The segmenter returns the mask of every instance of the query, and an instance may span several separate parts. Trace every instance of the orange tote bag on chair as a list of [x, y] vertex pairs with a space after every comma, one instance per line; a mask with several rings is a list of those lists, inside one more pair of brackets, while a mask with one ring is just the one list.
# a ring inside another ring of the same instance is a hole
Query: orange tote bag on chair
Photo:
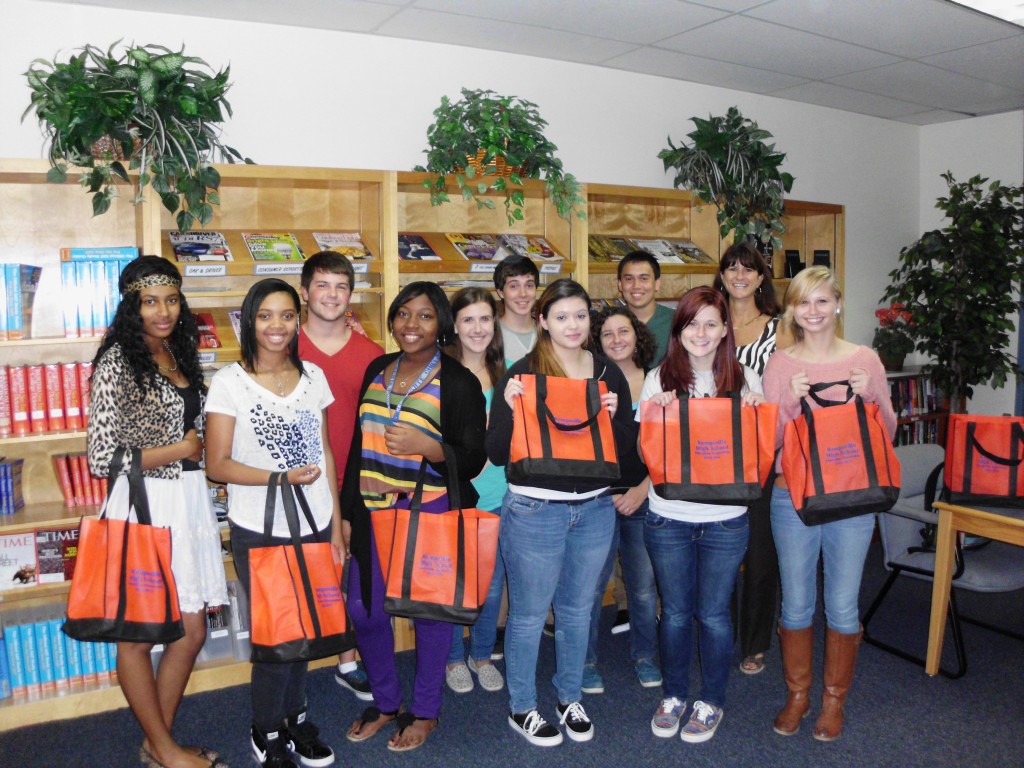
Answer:
[[1024, 418], [959, 414], [950, 414], [946, 442], [945, 475], [944, 480], [952, 501], [979, 503], [994, 506], [1021, 506], [1024, 501]]
[[594, 379], [574, 379], [525, 374], [518, 377], [524, 387], [524, 392], [517, 400], [513, 415], [513, 431], [507, 477], [511, 483], [528, 484], [532, 480], [577, 478], [585, 480], [617, 480], [620, 475], [610, 413], [601, 405], [601, 396], [608, 392], [605, 383]]
[[728, 505], [747, 505], [759, 498], [773, 464], [778, 408], [773, 402], [755, 406], [743, 406], [739, 395], [717, 398], [690, 397], [684, 394], [664, 408], [649, 400], [640, 405], [640, 448], [656, 494], [665, 499]]
[[[895, 504], [900, 492], [900, 466], [876, 404], [865, 404], [859, 395], [854, 397], [848, 382], [832, 382], [811, 385], [810, 397], [824, 407], [812, 411], [805, 399], [801, 401], [802, 415], [786, 424], [782, 457], [782, 467], [796, 512], [806, 525], [818, 525], [861, 515], [887, 511]], [[835, 402], [822, 399], [819, 393], [828, 388], [847, 384], [847, 402]]]
[[[98, 519], [84, 518], [80, 527], [77, 561], [68, 601], [67, 617], [61, 629], [69, 636], [80, 641], [167, 643], [182, 638], [184, 631], [171, 564], [171, 529], [153, 526], [141, 468], [141, 449], [132, 449], [128, 480], [128, 513], [124, 520], [108, 518], [111, 493], [120, 474], [126, 449], [122, 447], [115, 452], [109, 469], [107, 498]], [[138, 522], [129, 522], [132, 509]]]
[[[272, 473], [268, 483], [264, 527], [265, 546], [251, 549], [249, 555], [251, 594], [251, 660], [255, 662], [287, 662], [311, 660], [338, 654], [355, 647], [355, 637], [345, 606], [341, 588], [342, 562], [335, 547], [326, 541], [302, 542], [296, 503], [297, 498], [311, 531], [316, 535], [317, 527], [301, 488], [288, 485], [286, 472]], [[279, 486], [292, 543], [281, 545], [271, 545], [276, 505], [275, 492]]]
[[429, 513], [420, 511], [427, 462], [421, 464], [419, 476], [409, 509], [389, 509], [374, 511], [371, 516], [375, 540], [385, 585], [385, 611], [389, 614], [411, 618], [423, 618], [460, 624], [473, 624], [478, 617], [490, 586], [495, 564], [500, 517], [474, 508], [461, 509], [456, 458], [450, 447], [444, 446], [448, 477], [448, 498], [451, 510], [441, 513]]

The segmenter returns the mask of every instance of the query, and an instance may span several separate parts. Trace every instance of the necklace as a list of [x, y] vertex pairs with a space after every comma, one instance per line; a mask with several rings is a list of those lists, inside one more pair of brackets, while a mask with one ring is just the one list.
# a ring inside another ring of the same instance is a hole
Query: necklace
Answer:
[[765, 314], [760, 312], [757, 315], [746, 321], [742, 323], [737, 323], [734, 319], [733, 323], [733, 327], [746, 328]]
[[[428, 381], [435, 367], [440, 361], [440, 350], [438, 349], [430, 361], [399, 401], [392, 416], [392, 423], [398, 423], [403, 404], [410, 395]], [[404, 353], [401, 353], [397, 359], [386, 389], [387, 410], [392, 408], [391, 399], [397, 375]], [[399, 385], [404, 387], [406, 380], [402, 380]]]
[[160, 371], [167, 373], [175, 373], [178, 369], [178, 363], [166, 340], [163, 340], [162, 344], [164, 348], [170, 356], [173, 363], [173, 367], [168, 368], [161, 366], [157, 362], [157, 366]]
[[274, 386], [277, 390], [279, 396], [284, 397], [285, 395], [286, 382], [285, 377], [289, 375], [291, 369], [284, 369], [278, 373], [268, 371], [264, 371], [252, 374], [255, 377], [266, 376], [270, 377]]

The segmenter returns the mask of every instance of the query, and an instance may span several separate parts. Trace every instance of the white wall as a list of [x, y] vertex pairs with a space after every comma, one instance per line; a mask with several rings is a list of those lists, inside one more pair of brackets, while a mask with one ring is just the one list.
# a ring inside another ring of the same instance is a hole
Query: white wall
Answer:
[[188, 54], [201, 56], [216, 68], [230, 63], [234, 85], [229, 97], [235, 112], [225, 131], [227, 142], [263, 164], [409, 169], [423, 159], [426, 128], [442, 94], [457, 97], [460, 86], [489, 88], [537, 102], [567, 169], [583, 181], [669, 187], [671, 183], [656, 155], [670, 134], [677, 141], [693, 128], [689, 117], [721, 113], [734, 104], [776, 136], [778, 148], [788, 154], [786, 168], [796, 177], [793, 198], [846, 205], [846, 337], [868, 343], [876, 323], [873, 315], [899, 250], [919, 234], [919, 127], [869, 117], [702, 85], [575, 64], [449, 46], [360, 35], [21, 0], [4, 1], [4, 27], [15, 30], [0, 48], [0, 157], [39, 157], [44, 152], [40, 132], [32, 119], [18, 123], [29, 97], [22, 73], [34, 57], [50, 58], [88, 42], [104, 47], [117, 40], [188, 46]]
[[[949, 170], [958, 182], [966, 181], [971, 177], [979, 174], [992, 180], [999, 180], [1008, 185], [1020, 185], [1024, 179], [1024, 111], [1003, 114], [922, 127], [919, 150], [921, 179], [920, 200], [920, 232], [929, 231], [946, 225], [942, 212], [934, 207], [936, 199], [948, 193], [948, 187], [940, 175]], [[1011, 378], [1005, 387], [997, 389], [987, 386], [977, 387], [969, 406], [969, 412], [991, 414], [1014, 413], [1015, 381]], [[1011, 354], [1016, 354], [1019, 328], [1011, 340]]]

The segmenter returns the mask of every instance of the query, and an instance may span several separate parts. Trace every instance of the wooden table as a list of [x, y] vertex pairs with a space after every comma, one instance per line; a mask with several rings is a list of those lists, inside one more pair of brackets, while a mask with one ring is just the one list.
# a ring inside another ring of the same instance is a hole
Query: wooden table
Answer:
[[954, 563], [955, 534], [960, 531], [1018, 545], [1024, 547], [1024, 520], [981, 510], [936, 501], [934, 506], [938, 513], [938, 527], [936, 537], [936, 551], [928, 645], [925, 670], [927, 674], [933, 676], [938, 673], [944, 636]]

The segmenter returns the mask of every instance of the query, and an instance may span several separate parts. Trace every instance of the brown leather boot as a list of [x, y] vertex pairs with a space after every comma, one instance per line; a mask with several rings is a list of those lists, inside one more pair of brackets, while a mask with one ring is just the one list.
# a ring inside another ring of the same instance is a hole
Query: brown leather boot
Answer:
[[809, 710], [808, 692], [812, 678], [813, 638], [811, 627], [798, 630], [787, 630], [780, 625], [779, 632], [785, 678], [788, 690], [787, 702], [774, 720], [773, 728], [776, 733], [786, 736], [794, 735], [798, 732], [802, 718], [806, 716]]
[[845, 698], [852, 682], [857, 655], [863, 632], [844, 634], [828, 629], [826, 633], [824, 677], [824, 689], [822, 699], [822, 710], [816, 722], [813, 734], [814, 738], [821, 741], [831, 741], [837, 739], [840, 735], [843, 723]]

